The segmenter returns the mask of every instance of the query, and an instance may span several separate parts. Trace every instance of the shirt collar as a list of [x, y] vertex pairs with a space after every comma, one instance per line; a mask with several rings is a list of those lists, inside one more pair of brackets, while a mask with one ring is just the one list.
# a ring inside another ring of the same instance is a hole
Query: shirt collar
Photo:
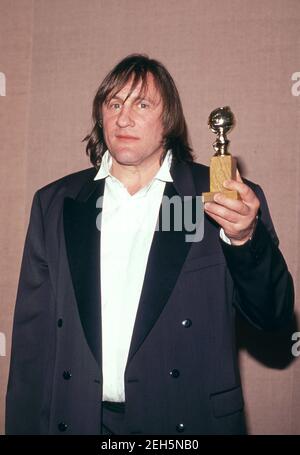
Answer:
[[[170, 148], [167, 152], [162, 164], [153, 179], [161, 180], [167, 182], [173, 182], [173, 179], [170, 173], [170, 169], [172, 161], [172, 152]], [[105, 178], [109, 176], [113, 177], [110, 171], [111, 166], [112, 162], [112, 157], [109, 151], [107, 149], [102, 158], [101, 164], [99, 170], [93, 180], [97, 180]]]

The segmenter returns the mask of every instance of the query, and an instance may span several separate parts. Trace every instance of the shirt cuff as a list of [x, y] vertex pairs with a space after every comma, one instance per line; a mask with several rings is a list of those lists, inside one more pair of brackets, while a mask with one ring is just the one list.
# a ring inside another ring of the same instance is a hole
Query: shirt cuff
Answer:
[[221, 228], [220, 231], [220, 238], [226, 243], [230, 245], [231, 245], [231, 241], [230, 240], [226, 235], [223, 228]]

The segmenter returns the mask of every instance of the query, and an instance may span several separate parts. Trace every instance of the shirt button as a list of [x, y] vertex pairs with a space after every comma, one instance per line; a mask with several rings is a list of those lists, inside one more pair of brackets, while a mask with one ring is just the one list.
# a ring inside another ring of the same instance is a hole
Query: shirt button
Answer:
[[183, 327], [187, 328], [191, 327], [192, 323], [193, 322], [189, 319], [186, 319], [182, 321], [182, 323]]
[[67, 430], [68, 426], [66, 423], [62, 422], [61, 421], [58, 425], [58, 428], [60, 432], [65, 432]]
[[174, 368], [171, 372], [170, 370], [170, 375], [174, 378], [178, 378], [180, 374], [179, 370], [175, 369]]
[[57, 324], [57, 325], [60, 329], [63, 325], [63, 319], [59, 318], [61, 319], [58, 319]]
[[71, 372], [69, 371], [64, 371], [63, 373], [63, 377], [65, 380], [69, 380], [72, 376]]
[[180, 423], [176, 425], [176, 431], [180, 433], [185, 431], [185, 427], [183, 423]]

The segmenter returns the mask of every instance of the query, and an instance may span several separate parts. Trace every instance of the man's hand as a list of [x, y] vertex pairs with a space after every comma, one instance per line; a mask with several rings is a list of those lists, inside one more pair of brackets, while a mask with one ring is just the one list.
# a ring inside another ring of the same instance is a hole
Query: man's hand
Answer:
[[229, 190], [236, 190], [240, 195], [241, 199], [237, 200], [231, 199], [218, 192], [214, 197], [214, 202], [205, 203], [204, 208], [205, 212], [223, 228], [226, 235], [230, 240], [232, 245], [241, 245], [247, 242], [252, 235], [255, 226], [257, 213], [259, 209], [260, 203], [257, 197], [250, 187], [243, 182], [237, 169], [237, 180], [228, 180], [222, 185]]

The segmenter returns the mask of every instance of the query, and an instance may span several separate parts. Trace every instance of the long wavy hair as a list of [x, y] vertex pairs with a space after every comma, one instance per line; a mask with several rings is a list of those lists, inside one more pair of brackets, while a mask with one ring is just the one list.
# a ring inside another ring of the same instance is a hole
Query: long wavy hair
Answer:
[[147, 74], [152, 73], [156, 87], [159, 92], [162, 99], [163, 105], [162, 124], [163, 122], [163, 152], [161, 158], [161, 164], [169, 148], [172, 149], [173, 160], [178, 161], [194, 161], [192, 150], [189, 144], [187, 127], [178, 91], [174, 81], [167, 69], [158, 61], [150, 58], [146, 55], [140, 54], [133, 54], [128, 56], [118, 63], [107, 75], [99, 87], [96, 94], [93, 102], [92, 117], [94, 125], [90, 133], [82, 141], [87, 141], [86, 152], [89, 157], [91, 162], [96, 168], [100, 167], [102, 157], [108, 147], [105, 142], [102, 119], [102, 104], [108, 102], [130, 81], [132, 81], [130, 90], [127, 97], [129, 97], [138, 84], [141, 82], [141, 86], [140, 90], [143, 94], [147, 89]]

